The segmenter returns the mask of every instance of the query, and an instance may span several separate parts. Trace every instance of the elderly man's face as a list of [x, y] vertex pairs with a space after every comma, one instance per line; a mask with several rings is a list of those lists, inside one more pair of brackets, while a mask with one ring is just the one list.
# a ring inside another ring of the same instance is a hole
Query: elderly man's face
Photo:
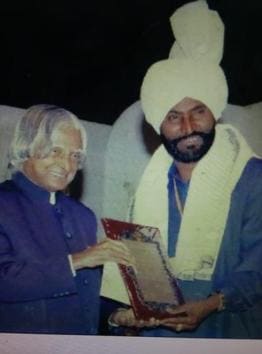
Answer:
[[162, 141], [168, 152], [172, 155], [175, 160], [186, 163], [195, 162], [201, 159], [209, 149], [214, 141], [215, 131], [215, 120], [211, 111], [200, 101], [186, 97], [172, 108], [168, 113], [161, 126], [161, 135]]
[[80, 156], [81, 155], [82, 143], [80, 131], [70, 127], [64, 127], [56, 130], [52, 135], [52, 146], [50, 147], [50, 151], [46, 157], [37, 156], [31, 157], [23, 163], [23, 171], [30, 180], [39, 186], [51, 192], [65, 189], [67, 186], [73, 179], [78, 168]]

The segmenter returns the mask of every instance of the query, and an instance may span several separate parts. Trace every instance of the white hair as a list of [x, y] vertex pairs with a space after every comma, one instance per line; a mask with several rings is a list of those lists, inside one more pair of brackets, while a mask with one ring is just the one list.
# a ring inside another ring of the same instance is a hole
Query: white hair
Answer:
[[[72, 113], [62, 108], [53, 105], [43, 104], [35, 105], [28, 108], [23, 116], [16, 126], [13, 141], [12, 139], [10, 150], [10, 166], [15, 169], [20, 170], [22, 167], [23, 162], [37, 154], [42, 157], [45, 157], [49, 152], [52, 145], [52, 141], [51, 139], [53, 132], [62, 127], [72, 127], [80, 131], [82, 143], [82, 155], [85, 156], [87, 144], [87, 138], [85, 129], [79, 119]], [[81, 160], [79, 164], [79, 170], [83, 166]]]

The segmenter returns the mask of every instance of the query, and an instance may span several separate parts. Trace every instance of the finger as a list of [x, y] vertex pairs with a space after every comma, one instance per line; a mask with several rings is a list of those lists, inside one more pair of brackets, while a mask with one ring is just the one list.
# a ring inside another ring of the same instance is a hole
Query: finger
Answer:
[[178, 319], [174, 318], [170, 318], [168, 319], [164, 319], [160, 320], [160, 324], [163, 325], [174, 326], [182, 322]]
[[140, 319], [141, 320], [136, 320], [134, 325], [139, 328], [145, 327], [146, 326], [146, 322], [144, 320]]
[[179, 323], [177, 324], [166, 323], [164, 324], [163, 325], [172, 329], [176, 331], [177, 332], [179, 332], [190, 329], [186, 327], [188, 326]]
[[185, 331], [187, 331], [195, 329], [196, 326], [192, 326], [180, 324], [176, 325], [174, 329], [178, 332]]
[[134, 255], [132, 255], [130, 250], [123, 241], [117, 240], [107, 239], [106, 247], [110, 247], [108, 248], [115, 252], [119, 252], [128, 260], [129, 264], [129, 265], [134, 267], [134, 271], [136, 271], [136, 259]]
[[132, 309], [118, 309], [115, 314], [114, 319], [118, 325], [126, 326], [129, 327], [134, 326], [136, 320], [135, 319], [134, 314]]
[[145, 321], [144, 326], [147, 327], [155, 327], [155, 319], [153, 318], [148, 319], [150, 320]]
[[175, 326], [167, 326], [173, 328], [176, 332], [189, 331], [193, 330], [197, 327], [196, 326], [192, 326], [180, 324], [179, 324]]
[[107, 238], [104, 242], [105, 242], [105, 246], [109, 246], [114, 248], [115, 249], [125, 253], [130, 254], [130, 250], [129, 249], [124, 242], [117, 240], [112, 240]]
[[153, 328], [157, 327], [158, 324], [159, 326], [159, 321], [154, 318], [150, 318], [148, 321], [144, 320], [141, 319], [136, 321], [136, 327], [142, 328], [143, 327], [148, 327]]
[[190, 324], [191, 319], [190, 319], [187, 317], [178, 317], [174, 316], [176, 317], [165, 318], [161, 320], [161, 324], [165, 324], [163, 325], [169, 324], [173, 325], [182, 324]]
[[111, 249], [124, 253], [129, 254], [130, 252], [128, 248], [120, 241], [112, 240], [107, 238], [96, 244], [94, 247], [96, 247], [100, 249]]
[[172, 315], [172, 317], [176, 317], [181, 318], [188, 317], [188, 313], [186, 311], [182, 311], [180, 312], [174, 312]]
[[178, 323], [175, 327], [175, 329], [177, 332], [181, 332], [184, 328], [183, 325], [179, 323], [179, 325]]
[[187, 327], [190, 326], [194, 326], [196, 322], [196, 320], [195, 318], [191, 316], [186, 316], [188, 317], [174, 317], [166, 319], [161, 320], [161, 324], [165, 325], [166, 326], [175, 326], [179, 324], [183, 324], [182, 325]]
[[[103, 248], [105, 248], [111, 256], [117, 258], [118, 261], [121, 261], [118, 263], [124, 264], [135, 265], [135, 257], [132, 255], [131, 254], [129, 249], [120, 241], [118, 241], [108, 240], [103, 246]], [[113, 260], [116, 261], [116, 260], [117, 259]]]
[[108, 255], [109, 261], [115, 262], [119, 264], [121, 264], [127, 266], [131, 266], [134, 268], [134, 272], [136, 272], [135, 265], [134, 257], [129, 255], [122, 254], [121, 252], [118, 252], [114, 250], [110, 250]]
[[153, 317], [151, 317], [147, 323], [147, 326], [150, 327], [156, 327], [160, 325], [160, 323], [159, 319], [157, 319]]
[[178, 306], [172, 307], [168, 307], [166, 308], [166, 312], [167, 312], [173, 315], [187, 316], [187, 311], [186, 313], [187, 308], [186, 305], [182, 305]]
[[103, 264], [107, 261], [110, 261], [126, 265], [131, 265], [132, 263], [132, 257], [129, 253], [120, 251], [119, 250], [115, 245], [107, 242], [105, 244], [104, 240], [103, 242], [91, 247], [87, 250], [87, 254], [89, 257], [93, 257], [99, 264]]

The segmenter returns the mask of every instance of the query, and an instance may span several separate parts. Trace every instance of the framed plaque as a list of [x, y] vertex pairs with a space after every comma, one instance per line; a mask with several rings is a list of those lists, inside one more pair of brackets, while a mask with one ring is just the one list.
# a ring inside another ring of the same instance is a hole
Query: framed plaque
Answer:
[[121, 240], [129, 249], [135, 260], [135, 266], [130, 266], [118, 265], [120, 272], [125, 284], [136, 318], [147, 320], [152, 317], [160, 319], [172, 316], [166, 311], [167, 307], [176, 307], [184, 302], [183, 297], [171, 268], [165, 251], [161, 243], [160, 231], [157, 228], [103, 218], [102, 223], [107, 237], [116, 240]]

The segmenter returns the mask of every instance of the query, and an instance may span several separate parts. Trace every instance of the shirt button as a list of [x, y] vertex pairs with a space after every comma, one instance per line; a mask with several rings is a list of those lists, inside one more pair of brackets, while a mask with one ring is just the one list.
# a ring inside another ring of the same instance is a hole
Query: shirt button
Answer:
[[55, 209], [56, 213], [62, 215], [62, 209], [61, 208], [56, 206]]
[[74, 236], [69, 232], [66, 232], [65, 234], [68, 239], [70, 239]]
[[83, 283], [85, 284], [83, 285], [88, 285], [89, 283], [88, 279], [84, 279]]

